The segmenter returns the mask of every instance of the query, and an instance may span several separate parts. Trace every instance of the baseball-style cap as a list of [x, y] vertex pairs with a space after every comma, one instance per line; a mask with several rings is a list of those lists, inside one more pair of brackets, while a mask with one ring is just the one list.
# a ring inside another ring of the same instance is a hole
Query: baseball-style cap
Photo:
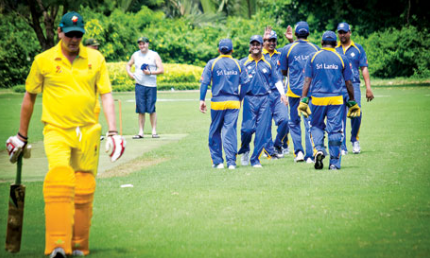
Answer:
[[252, 37], [251, 35], [250, 42], [251, 43], [254, 41], [256, 41], [260, 43], [261, 44], [263, 44], [263, 39], [261, 35], [253, 35]]
[[100, 45], [98, 41], [97, 40], [93, 38], [90, 38], [86, 40], [84, 45], [87, 46], [98, 46]]
[[340, 22], [337, 28], [337, 31], [342, 31], [346, 32], [350, 31], [350, 27], [348, 23], [344, 22], [341, 23]]
[[276, 39], [277, 41], [277, 35], [275, 31], [273, 30], [270, 32], [269, 39]]
[[337, 40], [336, 34], [332, 31], [325, 31], [322, 37], [323, 42], [324, 41], [331, 41], [336, 42]]
[[81, 15], [76, 12], [69, 12], [65, 14], [64, 14], [59, 25], [64, 33], [67, 33], [73, 31], [78, 31], [84, 33], [85, 33], [84, 25], [84, 21]]
[[146, 37], [139, 37], [137, 41], [137, 43], [142, 42], [149, 43], [149, 39]]
[[307, 36], [305, 35], [309, 34], [309, 27], [308, 23], [304, 21], [299, 21], [295, 26], [295, 33], [300, 36]]
[[224, 54], [228, 53], [233, 50], [233, 48], [232, 41], [229, 39], [221, 39], [219, 42], [219, 48], [220, 52], [224, 53]]

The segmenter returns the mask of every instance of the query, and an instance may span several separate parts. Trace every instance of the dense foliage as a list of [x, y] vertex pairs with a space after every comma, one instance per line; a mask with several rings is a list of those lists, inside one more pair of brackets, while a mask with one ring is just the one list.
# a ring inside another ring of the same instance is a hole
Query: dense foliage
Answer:
[[[251, 19], [228, 15], [229, 8], [218, 14], [208, 14], [196, 13], [195, 7], [184, 9], [184, 14], [170, 18], [168, 11], [155, 8], [162, 5], [161, 1], [153, 0], [151, 9], [145, 5], [136, 10], [136, 1], [131, 1], [129, 11], [113, 6], [101, 5], [97, 8], [88, 4], [80, 6], [79, 12], [85, 17], [87, 34], [83, 38], [95, 38], [101, 43], [100, 50], [108, 62], [121, 62], [128, 61], [133, 52], [138, 50], [136, 39], [140, 36], [150, 37], [150, 48], [159, 53], [164, 63], [174, 63], [194, 65], [203, 67], [207, 61], [218, 55], [217, 44], [220, 39], [228, 37], [233, 39], [235, 59], [247, 56], [249, 37], [254, 34], [262, 34], [266, 25], [272, 26], [279, 36], [278, 48], [288, 43], [283, 35], [288, 24], [292, 25], [299, 20], [307, 20], [311, 28], [310, 41], [319, 45], [321, 35], [324, 30], [335, 30], [337, 22], [347, 20], [352, 26], [352, 39], [365, 47], [369, 61], [369, 70], [372, 76], [387, 78], [403, 76], [430, 77], [430, 38], [427, 27], [414, 25], [422, 16], [407, 15], [411, 25], [398, 26], [398, 22], [389, 28], [385, 21], [378, 28], [376, 20], [371, 24], [355, 16], [347, 16], [364, 11], [352, 1], [350, 7], [341, 10], [347, 2], [338, 0], [330, 2], [335, 5], [331, 11], [328, 4], [321, 4], [320, 9], [315, 9], [315, 4], [290, 0], [258, 1], [259, 9]], [[2, 78], [0, 87], [9, 87], [24, 83], [34, 56], [42, 51], [34, 32], [26, 22], [13, 14], [3, 13], [0, 22], [0, 74]], [[404, 8], [398, 20], [405, 20]], [[117, 6], [123, 6], [122, 1], [115, 1]], [[384, 10], [381, 17], [389, 16]]]

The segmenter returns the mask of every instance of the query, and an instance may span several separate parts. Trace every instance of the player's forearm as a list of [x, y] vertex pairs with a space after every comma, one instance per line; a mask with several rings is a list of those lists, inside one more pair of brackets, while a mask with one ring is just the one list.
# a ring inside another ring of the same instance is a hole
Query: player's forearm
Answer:
[[370, 77], [369, 72], [367, 67], [361, 67], [362, 72], [365, 83], [366, 89], [369, 90], [371, 89], [370, 81]]
[[102, 105], [103, 103], [103, 108], [106, 120], [107, 120], [109, 131], [116, 131], [116, 123], [115, 110], [113, 97], [111, 93], [107, 93], [102, 95], [101, 94]]
[[301, 99], [302, 98], [303, 98], [307, 96], [309, 91], [310, 86], [312, 79], [309, 77], [305, 77], [302, 93]]
[[34, 108], [34, 105], [36, 100], [37, 94], [31, 94], [27, 92], [26, 92], [24, 96], [22, 105], [21, 109], [20, 120], [20, 124], [19, 133], [23, 136], [27, 138], [29, 125]]
[[200, 100], [203, 101], [205, 100], [206, 95], [208, 87], [208, 86], [209, 85], [205, 84], [202, 83], [200, 87]]
[[349, 97], [350, 100], [355, 100], [354, 93], [353, 85], [351, 81], [349, 80], [345, 82], [347, 90]]

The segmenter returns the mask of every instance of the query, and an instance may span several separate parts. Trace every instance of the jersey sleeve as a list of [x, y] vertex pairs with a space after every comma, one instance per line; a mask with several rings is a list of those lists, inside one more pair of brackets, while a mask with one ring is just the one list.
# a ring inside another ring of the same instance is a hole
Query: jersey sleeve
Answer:
[[307, 60], [304, 68], [305, 72], [305, 74], [304, 72], [305, 77], [313, 78], [312, 62], [311, 61], [314, 55], [310, 56]]
[[37, 94], [42, 92], [43, 88], [43, 76], [41, 72], [40, 68], [38, 64], [38, 59], [36, 59], [32, 64], [30, 72], [27, 78], [25, 83], [25, 87], [26, 91], [33, 94]]
[[244, 63], [240, 63], [240, 71], [241, 69], [240, 76], [240, 85], [244, 85], [249, 84], [250, 81], [248, 72], [246, 68], [243, 64]]
[[102, 58], [101, 64], [100, 66], [99, 75], [96, 83], [98, 91], [99, 91], [101, 95], [112, 92], [112, 89], [110, 80], [107, 68], [106, 63], [104, 58]]
[[206, 95], [208, 87], [211, 83], [212, 79], [212, 73], [211, 69], [212, 65], [212, 60], [208, 62], [203, 71], [200, 81], [201, 84], [200, 89], [200, 100], [205, 100]]
[[360, 54], [359, 67], [368, 67], [368, 63], [367, 56], [363, 48], [361, 47], [363, 46], [358, 47], [360, 48]]
[[343, 63], [344, 61], [345, 66], [342, 72], [345, 81], [352, 80], [353, 78], [352, 65], [347, 57], [342, 55]]
[[280, 70], [284, 70], [287, 71], [288, 69], [287, 55], [289, 47], [284, 47], [281, 52], [281, 55], [279, 59], [280, 65]]
[[271, 66], [271, 78], [273, 85], [277, 83], [278, 81], [282, 81], [282, 77], [279, 76], [279, 72], [278, 72], [276, 64], [272, 63]]

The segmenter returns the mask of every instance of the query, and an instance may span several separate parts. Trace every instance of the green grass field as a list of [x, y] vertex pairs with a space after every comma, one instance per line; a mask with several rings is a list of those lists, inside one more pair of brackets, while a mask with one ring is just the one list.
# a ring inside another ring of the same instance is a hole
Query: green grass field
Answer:
[[[97, 182], [91, 237], [91, 257], [229, 257], [430, 257], [430, 87], [374, 87], [375, 101], [363, 103], [364, 116], [360, 136], [362, 154], [356, 155], [350, 154], [342, 158], [342, 169], [338, 171], [316, 171], [311, 164], [294, 164], [292, 154], [281, 160], [262, 160], [263, 170], [239, 166], [236, 171], [212, 169], [207, 142], [210, 114], [203, 115], [198, 110], [198, 92], [159, 92], [157, 103], [159, 142], [149, 138], [149, 123], [146, 130], [147, 138], [138, 141], [129, 139], [125, 155], [134, 156], [118, 166], [105, 169], [112, 176], [100, 177]], [[41, 98], [38, 98], [31, 126], [30, 139], [36, 145], [34, 159], [24, 160], [23, 180], [27, 188], [22, 247], [20, 253], [11, 256], [0, 247], [0, 257], [43, 257], [44, 243], [44, 224], [42, 182], [46, 164], [41, 146], [42, 126], [40, 122]], [[4, 143], [8, 136], [17, 133], [21, 94], [2, 93], [0, 97], [0, 142]], [[0, 242], [5, 240], [9, 184], [14, 174], [14, 166], [7, 164], [5, 145], [0, 145], [0, 159], [3, 167], [0, 172]], [[116, 93], [114, 97], [122, 100], [124, 129], [125, 136], [137, 133], [137, 118], [134, 112], [134, 93]], [[133, 188], [120, 188], [125, 184], [133, 184]], [[107, 162], [102, 152], [101, 163]]]

